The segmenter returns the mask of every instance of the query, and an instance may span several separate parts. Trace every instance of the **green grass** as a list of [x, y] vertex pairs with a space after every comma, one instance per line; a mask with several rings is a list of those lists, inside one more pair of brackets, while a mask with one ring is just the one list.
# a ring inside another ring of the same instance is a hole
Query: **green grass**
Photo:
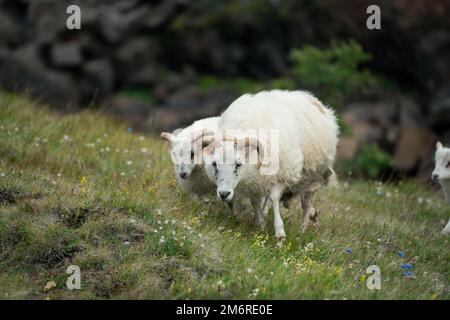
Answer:
[[[230, 216], [228, 208], [215, 200], [197, 200], [181, 193], [175, 182], [167, 145], [155, 137], [129, 133], [126, 126], [114, 122], [103, 115], [90, 111], [64, 116], [58, 116], [19, 97], [0, 92], [0, 299], [93, 299], [116, 298], [194, 299], [199, 298], [268, 299], [449, 299], [449, 239], [439, 234], [450, 212], [441, 194], [411, 182], [389, 185], [363, 181], [341, 181], [338, 186], [321, 191], [316, 200], [316, 207], [320, 212], [320, 225], [301, 234], [298, 208], [283, 211], [287, 240], [283, 248], [277, 249], [271, 226], [266, 233], [258, 232], [249, 208], [238, 218]], [[381, 268], [382, 290], [368, 290], [365, 283], [366, 268], [373, 263]], [[81, 268], [81, 290], [68, 290], [65, 285], [67, 279], [66, 268], [74, 264]], [[413, 263], [414, 278], [403, 277], [401, 263]], [[55, 281], [56, 287], [47, 292], [43, 288], [50, 281]], [[398, 256], [397, 250], [404, 250], [404, 258]]]

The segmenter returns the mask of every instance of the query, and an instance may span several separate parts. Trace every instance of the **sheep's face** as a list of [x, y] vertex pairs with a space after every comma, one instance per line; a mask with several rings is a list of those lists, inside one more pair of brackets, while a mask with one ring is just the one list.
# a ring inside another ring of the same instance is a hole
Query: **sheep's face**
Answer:
[[185, 179], [189, 177], [194, 169], [197, 165], [201, 164], [201, 156], [199, 160], [199, 156], [201, 155], [201, 147], [188, 141], [180, 141], [180, 142], [173, 144], [171, 153], [172, 157], [172, 161], [174, 165], [175, 173], [179, 178]]
[[217, 195], [218, 199], [227, 202], [231, 201], [234, 196], [234, 192], [240, 181], [244, 180], [248, 177], [254, 176], [258, 174], [259, 162], [258, 148], [253, 145], [240, 145], [234, 141], [223, 140], [222, 142], [211, 149], [208, 147], [204, 149], [205, 172], [208, 176], [217, 186]]
[[161, 136], [164, 139], [170, 142], [172, 147], [171, 154], [171, 158], [174, 165], [175, 173], [177, 178], [186, 179], [191, 175], [196, 166], [202, 164], [202, 156], [203, 138], [202, 131], [191, 137], [191, 139], [187, 138], [178, 138], [174, 134], [168, 133], [162, 133]]
[[436, 146], [437, 146], [436, 154], [435, 159], [435, 169], [433, 170], [432, 177], [433, 180], [438, 181], [450, 180], [450, 148], [445, 148], [439, 141]]

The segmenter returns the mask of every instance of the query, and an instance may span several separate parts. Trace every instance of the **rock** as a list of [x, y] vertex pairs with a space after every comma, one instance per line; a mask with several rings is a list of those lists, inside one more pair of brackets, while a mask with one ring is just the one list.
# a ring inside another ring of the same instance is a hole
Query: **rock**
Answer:
[[64, 43], [57, 43], [51, 46], [50, 54], [53, 65], [57, 67], [70, 67], [79, 66], [82, 62], [82, 57], [81, 50], [78, 44], [71, 42], [66, 42]]
[[49, 281], [44, 287], [44, 291], [46, 291], [46, 292], [51, 290], [56, 287], [56, 283], [53, 281]]
[[431, 150], [433, 150], [433, 146], [437, 140], [435, 135], [431, 131], [424, 127], [421, 127], [416, 124], [407, 126], [401, 129], [400, 136], [395, 147], [394, 156], [394, 168], [401, 172], [409, 172], [417, 168], [420, 164], [420, 159], [430, 159], [431, 162], [433, 158]]
[[339, 139], [339, 141], [337, 149], [336, 159], [339, 161], [346, 160], [354, 160], [356, 157], [358, 150], [360, 146], [360, 143], [357, 138], [345, 136]]
[[125, 96], [115, 95], [105, 100], [102, 105], [107, 111], [115, 117], [122, 121], [126, 122], [133, 126], [133, 128], [143, 129], [149, 116], [150, 106], [146, 103], [134, 98]]
[[159, 2], [161, 3], [157, 5], [152, 7], [147, 13], [145, 21], [145, 26], [151, 29], [157, 28], [161, 26], [168, 21], [168, 20], [175, 11], [179, 1], [169, 0]]
[[157, 80], [157, 69], [155, 62], [158, 50], [157, 45], [153, 40], [146, 37], [138, 37], [126, 42], [120, 47], [115, 55], [115, 59], [117, 63], [116, 67], [118, 74], [118, 79], [121, 85], [126, 87], [141, 86], [147, 86], [154, 85]]
[[30, 46], [14, 52], [7, 53], [2, 57], [0, 57], [0, 84], [4, 89], [12, 91], [25, 92], [31, 95], [32, 97], [41, 99], [42, 101], [60, 109], [72, 109], [78, 105], [77, 92], [77, 87], [68, 75], [48, 69], [40, 61], [38, 55], [38, 51], [36, 47]]
[[170, 130], [176, 129], [190, 124], [194, 121], [201, 118], [219, 115], [237, 96], [234, 92], [223, 90], [214, 90], [204, 91], [192, 86], [181, 89], [174, 93], [163, 105], [156, 108], [151, 113], [149, 122], [153, 129]]
[[130, 34], [139, 27], [146, 16], [148, 10], [147, 7], [141, 7], [129, 12], [123, 13], [113, 7], [107, 6], [103, 6], [101, 11], [100, 18], [101, 24], [100, 26], [101, 32], [105, 39], [111, 43], [118, 43], [122, 41], [126, 36]]
[[31, 26], [30, 31], [32, 32], [30, 35], [35, 43], [49, 43], [55, 40], [57, 35], [62, 32], [67, 30], [66, 23], [66, 10], [67, 6], [64, 5], [63, 1], [57, 0], [35, 0], [30, 2], [28, 10], [28, 21]]
[[8, 15], [6, 13], [0, 12], [0, 45], [10, 45], [15, 46], [23, 41], [24, 35], [24, 31], [22, 27], [21, 27]]
[[90, 103], [94, 99], [102, 99], [112, 93], [115, 83], [115, 79], [114, 70], [111, 64], [108, 59], [100, 59], [98, 60], [90, 61], [83, 66], [83, 72], [81, 86], [83, 97], [86, 101], [86, 98]]
[[429, 108], [429, 121], [432, 127], [438, 129], [446, 129], [450, 127], [450, 83], [449, 86], [440, 89], [431, 102]]

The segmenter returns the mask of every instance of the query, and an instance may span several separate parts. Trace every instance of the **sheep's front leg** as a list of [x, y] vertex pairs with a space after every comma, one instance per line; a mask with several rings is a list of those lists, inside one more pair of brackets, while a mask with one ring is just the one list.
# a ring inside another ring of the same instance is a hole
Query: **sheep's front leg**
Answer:
[[268, 202], [265, 197], [259, 197], [261, 198], [252, 199], [252, 204], [254, 208], [255, 214], [255, 220], [261, 231], [265, 231], [267, 217], [268, 207], [267, 209], [265, 208], [269, 206], [265, 204]]
[[450, 218], [446, 225], [442, 231], [442, 234], [446, 235], [450, 234]]
[[229, 209], [231, 210], [232, 214], [236, 217], [238, 217], [237, 204], [234, 199], [232, 201], [228, 202]]
[[302, 225], [302, 232], [305, 232], [309, 224], [310, 219], [314, 223], [318, 223], [318, 215], [316, 211], [312, 206], [312, 203], [314, 199], [315, 192], [307, 191], [302, 195], [303, 222]]
[[282, 185], [275, 185], [271, 190], [270, 195], [270, 199], [272, 203], [274, 214], [274, 221], [275, 235], [277, 240], [277, 244], [278, 246], [282, 246], [284, 239], [285, 241], [286, 236], [283, 223], [280, 212], [280, 200], [282, 196], [284, 188], [284, 186]]

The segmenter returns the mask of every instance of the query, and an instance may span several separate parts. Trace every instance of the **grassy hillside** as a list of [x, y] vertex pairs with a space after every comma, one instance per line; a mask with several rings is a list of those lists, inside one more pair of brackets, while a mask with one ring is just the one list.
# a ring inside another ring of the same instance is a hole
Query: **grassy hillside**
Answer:
[[[450, 213], [450, 208], [444, 203], [442, 194], [433, 192], [411, 182], [392, 185], [361, 181], [341, 181], [339, 186], [321, 191], [315, 205], [320, 212], [320, 225], [304, 234], [300, 233], [299, 208], [283, 211], [287, 235], [286, 245], [280, 250], [276, 246], [271, 226], [265, 235], [258, 232], [249, 209], [238, 218], [230, 216], [227, 207], [214, 200], [196, 200], [181, 193], [176, 185], [167, 146], [156, 137], [141, 136], [99, 114], [88, 112], [66, 116], [55, 115], [20, 98], [0, 93], [0, 285], [0, 298], [15, 299], [167, 298], [174, 299], [197, 298], [318, 299], [449, 299], [449, 239], [439, 234]], [[365, 283], [367, 267], [373, 263], [381, 268], [381, 290], [368, 290]], [[81, 268], [81, 290], [66, 289], [67, 267], [73, 263]], [[50, 280], [57, 285], [50, 290], [43, 289]], [[402, 269], [401, 264], [412, 263], [412, 269]]]

